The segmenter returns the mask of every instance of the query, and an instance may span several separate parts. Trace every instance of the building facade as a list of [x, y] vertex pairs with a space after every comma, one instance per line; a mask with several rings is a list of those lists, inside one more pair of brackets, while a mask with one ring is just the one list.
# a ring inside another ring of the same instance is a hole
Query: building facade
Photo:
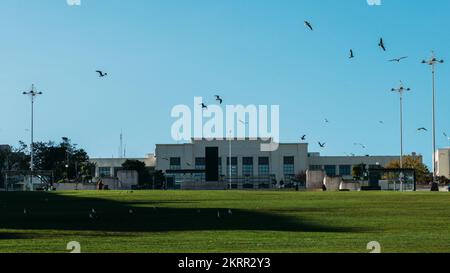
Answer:
[[94, 158], [90, 159], [90, 162], [95, 164], [95, 177], [100, 178], [112, 178], [117, 177], [117, 173], [122, 170], [123, 170], [122, 165], [125, 161], [130, 160], [135, 160], [140, 161], [145, 163], [146, 167], [150, 168], [154, 168], [156, 165], [156, 159], [154, 154], [149, 154], [144, 158]]
[[436, 153], [436, 172], [438, 176], [443, 176], [449, 179], [450, 179], [450, 148], [445, 148], [443, 149], [439, 149]]
[[195, 170], [205, 170], [205, 147], [218, 147], [219, 153], [219, 175], [225, 180], [232, 179], [269, 177], [277, 183], [289, 183], [294, 176], [308, 170], [324, 170], [330, 176], [341, 176], [348, 179], [352, 178], [352, 167], [359, 164], [383, 166], [394, 160], [399, 160], [399, 156], [354, 156], [350, 157], [340, 156], [322, 156], [318, 153], [308, 153], [308, 143], [281, 143], [276, 151], [270, 152], [262, 152], [260, 148], [263, 140], [234, 139], [236, 140], [199, 140], [193, 139], [191, 143], [179, 144], [164, 144], [156, 145], [156, 169], [169, 174], [193, 174], [197, 181], [205, 182], [200, 172], [195, 174]]

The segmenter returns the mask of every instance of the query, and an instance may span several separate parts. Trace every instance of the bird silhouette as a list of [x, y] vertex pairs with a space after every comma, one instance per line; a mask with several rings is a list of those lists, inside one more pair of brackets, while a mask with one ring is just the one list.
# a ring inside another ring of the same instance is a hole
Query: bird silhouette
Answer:
[[363, 144], [359, 143], [354, 143], [355, 146], [360, 146], [364, 149], [367, 147]]
[[310, 22], [306, 21], [304, 21], [305, 26], [308, 27], [312, 32], [313, 30], [313, 28]]
[[324, 143], [318, 142], [319, 146], [322, 148], [324, 148], [326, 145], [326, 143]]
[[303, 135], [301, 138], [302, 141], [305, 141], [306, 140], [306, 136], [308, 135]]
[[329, 120], [327, 119], [325, 119], [325, 123], [329, 123]]
[[380, 38], [380, 40], [378, 46], [382, 49], [384, 50], [382, 51], [386, 51], [386, 49], [383, 39], [384, 38]]
[[379, 121], [380, 124], [384, 124], [384, 121]]
[[408, 58], [408, 56], [404, 56], [406, 57], [395, 58], [388, 61], [391, 62], [398, 62], [398, 63], [402, 60]]
[[215, 95], [216, 99], [217, 102], [218, 100], [219, 104], [221, 104], [223, 103], [223, 99], [218, 95]]
[[349, 58], [351, 59], [354, 58], [354, 54], [352, 49], [350, 49], [350, 54]]
[[417, 131], [426, 131], [426, 132], [429, 130], [423, 127], [420, 128], [418, 128]]
[[199, 104], [201, 105], [202, 109], [208, 109], [208, 106], [203, 103]]
[[96, 72], [98, 73], [100, 78], [107, 76], [109, 74], [102, 72], [104, 71], [97, 70]]

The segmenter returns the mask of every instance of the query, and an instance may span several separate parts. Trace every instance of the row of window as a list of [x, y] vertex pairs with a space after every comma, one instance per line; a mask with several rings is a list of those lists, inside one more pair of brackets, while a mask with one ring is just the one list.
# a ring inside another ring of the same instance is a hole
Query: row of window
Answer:
[[[254, 157], [242, 157], [242, 176], [254, 176]], [[266, 176], [270, 175], [269, 157], [258, 157], [258, 176]], [[284, 175], [289, 176], [295, 175], [295, 164], [294, 157], [284, 157], [283, 162], [283, 171]], [[228, 156], [226, 159], [227, 170], [226, 173], [229, 174], [231, 169], [231, 176], [238, 176], [238, 157], [231, 157], [231, 167], [230, 164], [230, 159]], [[170, 158], [170, 170], [177, 170], [181, 169], [181, 158], [177, 157], [175, 158]], [[206, 165], [206, 160], [202, 157], [198, 158], [195, 158], [195, 164], [194, 168], [198, 170], [205, 169]], [[223, 174], [222, 165], [222, 158], [219, 158], [219, 174], [222, 175]], [[189, 163], [186, 164], [190, 165]]]
[[309, 168], [311, 170], [324, 170], [328, 176], [336, 176], [337, 174], [337, 169], [339, 169], [339, 175], [342, 176], [347, 176], [351, 175], [351, 171], [352, 167], [351, 165], [338, 165], [340, 166], [334, 165], [323, 165], [325, 166], [319, 165], [310, 165]]

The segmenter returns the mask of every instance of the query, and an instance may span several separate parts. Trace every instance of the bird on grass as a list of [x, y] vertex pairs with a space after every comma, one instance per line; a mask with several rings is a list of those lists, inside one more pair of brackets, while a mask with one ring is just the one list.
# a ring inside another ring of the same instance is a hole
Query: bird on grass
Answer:
[[223, 99], [218, 95], [215, 95], [216, 99], [217, 102], [218, 100], [219, 104], [221, 104], [223, 103]]
[[391, 62], [397, 62], [398, 63], [402, 60], [408, 58], [408, 56], [404, 56], [406, 57], [395, 58], [388, 61]]
[[98, 73], [100, 78], [102, 78], [108, 75], [109, 74], [102, 72], [104, 71], [97, 70], [96, 72]]
[[304, 21], [305, 26], [308, 28], [312, 31], [313, 31], [313, 28], [310, 22], [306, 21]]
[[386, 51], [386, 49], [383, 39], [384, 38], [380, 38], [380, 40], [378, 46], [384, 51]]

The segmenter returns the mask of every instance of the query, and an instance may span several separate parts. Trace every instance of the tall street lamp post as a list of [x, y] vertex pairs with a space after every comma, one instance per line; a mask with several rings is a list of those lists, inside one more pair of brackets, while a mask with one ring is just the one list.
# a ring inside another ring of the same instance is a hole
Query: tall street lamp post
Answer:
[[433, 180], [432, 184], [431, 191], [439, 191], [439, 188], [436, 177], [436, 129], [435, 122], [436, 118], [435, 111], [435, 100], [436, 96], [435, 85], [435, 68], [437, 64], [441, 64], [444, 63], [444, 60], [438, 60], [435, 55], [434, 51], [433, 50], [431, 58], [428, 60], [423, 60], [422, 63], [431, 66], [432, 70], [432, 147], [433, 151], [432, 156], [432, 164]]
[[34, 152], [33, 148], [34, 144], [34, 103], [35, 97], [36, 97], [43, 94], [44, 93], [35, 91], [34, 85], [33, 83], [31, 90], [27, 92], [24, 92], [21, 94], [29, 96], [31, 99], [31, 133], [30, 154], [30, 171], [31, 171], [29, 183], [30, 190], [33, 190], [33, 184], [34, 162]]
[[[408, 88], [405, 88], [402, 81], [400, 81], [400, 86], [397, 88], [392, 88], [391, 91], [394, 92], [398, 92], [400, 96], [400, 169], [403, 169], [403, 119], [403, 95], [405, 91], [409, 91], [412, 89]], [[401, 170], [400, 177], [400, 191], [403, 191], [403, 173]]]

